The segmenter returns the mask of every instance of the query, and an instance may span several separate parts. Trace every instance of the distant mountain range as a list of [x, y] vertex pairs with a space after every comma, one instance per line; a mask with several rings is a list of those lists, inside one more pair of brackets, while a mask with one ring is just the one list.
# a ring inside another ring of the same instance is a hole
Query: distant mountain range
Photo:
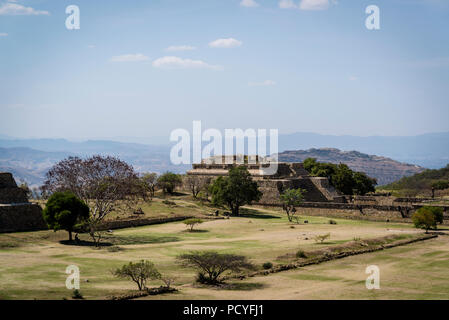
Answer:
[[140, 172], [144, 172], [148, 171], [161, 173], [167, 171], [182, 173], [186, 171], [191, 166], [181, 165], [173, 165], [170, 160], [170, 146], [154, 146], [132, 143], [125, 143], [110, 141], [96, 141], [74, 142], [61, 139], [29, 139], [25, 140], [13, 139], [0, 139], [0, 171], [12, 172], [17, 180], [23, 180], [34, 186], [41, 185], [44, 180], [45, 174], [53, 164], [69, 156], [90, 156], [95, 154], [116, 156], [125, 161], [133, 165], [136, 171]]
[[[443, 133], [426, 134], [417, 136], [376, 136], [368, 137], [323, 135], [311, 133], [297, 133], [279, 136], [279, 153], [288, 150], [302, 150], [324, 148], [333, 148], [347, 151], [358, 150], [354, 153], [343, 153], [335, 151], [319, 161], [327, 161], [346, 162], [354, 169], [365, 172], [379, 179], [379, 184], [387, 183], [404, 176], [414, 173], [421, 168], [403, 164], [408, 163], [428, 168], [438, 168], [445, 167], [449, 162], [449, 132]], [[190, 165], [173, 165], [169, 159], [171, 145], [153, 145], [129, 142], [119, 142], [108, 140], [91, 140], [80, 142], [75, 142], [62, 139], [18, 139], [3, 135], [0, 138], [0, 171], [11, 171], [18, 180], [27, 180], [30, 184], [39, 185], [43, 180], [44, 174], [52, 164], [70, 155], [87, 156], [96, 154], [117, 156], [131, 164], [138, 172], [149, 171], [161, 173], [168, 170], [178, 173], [182, 173], [189, 169]], [[298, 151], [298, 159], [309, 152], [309, 151]], [[146, 141], [141, 138], [135, 141]], [[366, 157], [373, 157], [369, 161]], [[368, 154], [380, 156], [368, 156]], [[126, 140], [131, 141], [132, 137]], [[391, 178], [386, 177], [390, 174]]]
[[428, 168], [441, 168], [446, 166], [449, 162], [449, 131], [442, 133], [435, 133], [412, 136], [374, 136], [364, 137], [343, 135], [345, 136], [322, 135], [313, 133], [295, 133], [287, 135], [280, 135], [279, 140], [279, 151], [294, 150], [306, 150], [312, 148], [336, 148], [342, 150], [349, 151], [356, 150], [363, 153], [369, 154], [373, 154], [390, 158], [402, 162], [414, 164]]
[[399, 162], [389, 158], [372, 155], [368, 155], [357, 151], [340, 151], [339, 149], [331, 148], [322, 148], [320, 149], [316, 149], [289, 151], [285, 151], [279, 154], [279, 161], [288, 162], [301, 162], [308, 158], [315, 158], [320, 162], [328, 162], [337, 164], [342, 163], [347, 164], [352, 170], [364, 172], [369, 176], [377, 179], [378, 185], [385, 185], [405, 177], [424, 171], [425, 169], [419, 166]]

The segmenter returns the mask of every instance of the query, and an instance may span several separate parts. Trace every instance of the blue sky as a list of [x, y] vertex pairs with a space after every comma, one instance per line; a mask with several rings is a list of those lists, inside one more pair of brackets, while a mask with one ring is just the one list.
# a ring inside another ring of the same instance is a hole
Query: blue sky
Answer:
[[[0, 134], [21, 137], [59, 137], [72, 139], [167, 136], [175, 128], [191, 129], [193, 120], [201, 120], [204, 128], [278, 128], [280, 133], [303, 132], [342, 135], [411, 135], [449, 130], [449, 1], [441, 0], [295, 0], [291, 1], [265, 0], [168, 0], [140, 1], [24, 0], [10, 1], [0, 0]], [[368, 30], [365, 26], [365, 7], [373, 4], [380, 7], [380, 30]], [[80, 8], [80, 30], [67, 30], [65, 7], [73, 4]]]

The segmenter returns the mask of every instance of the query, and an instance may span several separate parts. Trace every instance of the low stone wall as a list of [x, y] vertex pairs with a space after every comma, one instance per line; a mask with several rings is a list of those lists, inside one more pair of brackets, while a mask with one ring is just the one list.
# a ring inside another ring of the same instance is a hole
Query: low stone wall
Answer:
[[48, 229], [46, 224], [42, 216], [42, 209], [39, 205], [33, 204], [25, 204], [21, 205], [0, 205], [0, 233], [10, 232], [27, 231], [43, 230]]
[[381, 210], [370, 208], [366, 208], [361, 211], [357, 209], [337, 209], [333, 208], [311, 207], [297, 207], [297, 215], [320, 216], [330, 217], [335, 218], [341, 218], [359, 220], [381, 221], [402, 222], [412, 222], [410, 217], [403, 218], [399, 211], [393, 211]]
[[[357, 219], [377, 221], [411, 222], [411, 217], [413, 213], [424, 205], [402, 206], [376, 205], [369, 205], [346, 203], [322, 202], [305, 202], [296, 207], [298, 214], [322, 216], [340, 218]], [[444, 224], [449, 224], [449, 214], [448, 216], [449, 207], [445, 206], [441, 206], [444, 211]], [[275, 204], [271, 204], [257, 203], [257, 205], [276, 207], [281, 207], [281, 205]]]
[[176, 216], [174, 217], [170, 217], [148, 218], [143, 218], [129, 219], [117, 220], [105, 221], [100, 225], [99, 230], [108, 230], [126, 228], [157, 224], [167, 223], [171, 222], [182, 221], [194, 216]]

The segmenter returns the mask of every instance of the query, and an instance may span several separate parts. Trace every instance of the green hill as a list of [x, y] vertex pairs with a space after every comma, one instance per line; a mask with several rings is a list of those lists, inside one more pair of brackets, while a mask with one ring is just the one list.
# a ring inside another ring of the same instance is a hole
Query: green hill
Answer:
[[449, 182], [449, 163], [446, 167], [439, 169], [428, 169], [420, 173], [418, 173], [408, 177], [404, 177], [397, 181], [379, 188], [378, 189], [386, 190], [397, 191], [402, 195], [415, 195], [424, 194], [428, 195], [432, 187], [438, 183], [441, 185], [443, 181]]

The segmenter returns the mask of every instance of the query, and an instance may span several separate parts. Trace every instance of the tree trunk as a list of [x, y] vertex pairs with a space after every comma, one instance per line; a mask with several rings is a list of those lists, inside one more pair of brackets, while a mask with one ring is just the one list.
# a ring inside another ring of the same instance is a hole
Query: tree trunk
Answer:
[[70, 230], [68, 230], [69, 236], [69, 241], [72, 242], [73, 241], [72, 236], [72, 231]]

